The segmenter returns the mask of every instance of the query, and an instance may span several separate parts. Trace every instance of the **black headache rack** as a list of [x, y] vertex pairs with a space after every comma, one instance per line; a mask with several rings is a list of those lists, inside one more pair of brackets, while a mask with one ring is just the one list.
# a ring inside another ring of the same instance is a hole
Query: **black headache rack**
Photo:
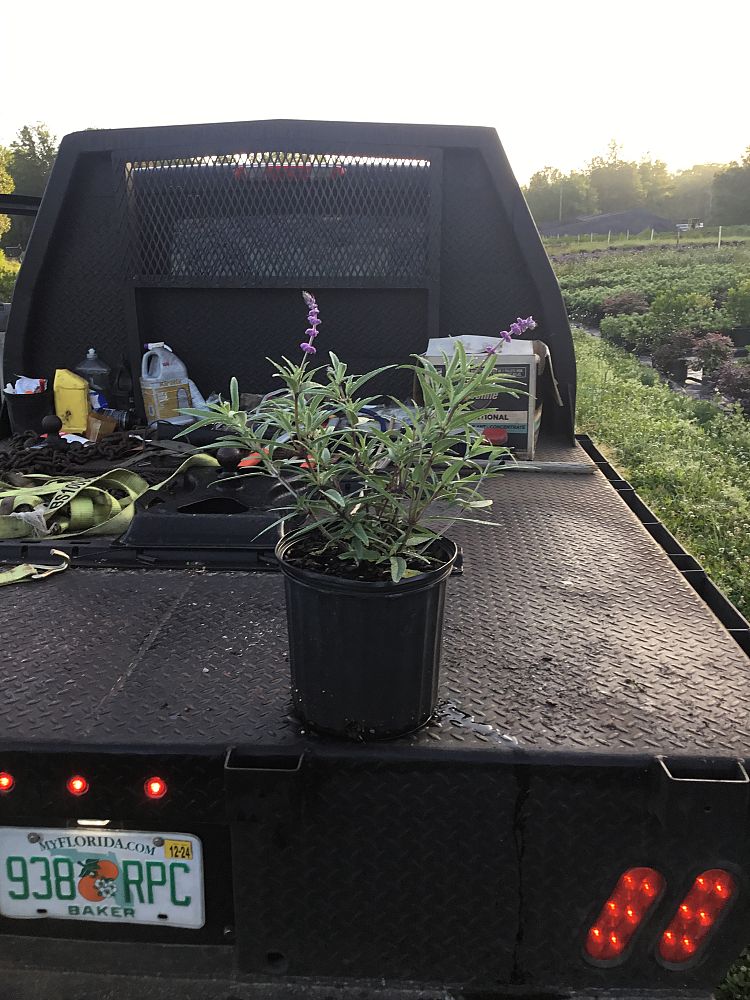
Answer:
[[[0, 590], [0, 684], [0, 770], [14, 777], [13, 789], [0, 796], [0, 824], [98, 837], [92, 818], [121, 830], [194, 833], [203, 842], [206, 921], [198, 930], [0, 916], [0, 970], [14, 997], [98, 996], [137, 997], [430, 997], [708, 995], [746, 942], [749, 911], [747, 814], [750, 699], [746, 624], [587, 440], [573, 442], [575, 375], [570, 332], [554, 276], [494, 132], [476, 129], [296, 122], [256, 123], [80, 134], [64, 140], [14, 294], [4, 368], [49, 375], [65, 356], [80, 357], [97, 329], [105, 358], [125, 351], [135, 367], [144, 341], [167, 340], [203, 388], [224, 388], [230, 373], [263, 391], [260, 358], [296, 347], [301, 288], [311, 287], [326, 305], [321, 337], [355, 368], [405, 359], [432, 335], [496, 330], [516, 314], [534, 314], [551, 350], [564, 406], [545, 396], [540, 472], [512, 472], [490, 485], [500, 529], [451, 531], [465, 551], [465, 573], [449, 582], [439, 712], [420, 733], [388, 743], [360, 746], [304, 732], [291, 714], [282, 578], [276, 572], [257, 573], [240, 548], [218, 572], [195, 547], [139, 551], [176, 567], [106, 571], [79, 565], [50, 581]], [[628, 869], [649, 867], [664, 885], [624, 952], [610, 963], [588, 957], [585, 945], [606, 901]], [[736, 886], [711, 933], [684, 964], [664, 962], [658, 944], [697, 875], [725, 870]], [[119, 545], [69, 540], [89, 566], [113, 564]], [[143, 782], [155, 774], [167, 782], [167, 795], [149, 800]], [[65, 790], [70, 775], [85, 775], [90, 790], [80, 798]], [[23, 550], [34, 562], [44, 542]]]
[[[226, 391], [231, 374], [245, 391], [265, 392], [277, 387], [265, 358], [297, 352], [304, 312], [299, 291], [309, 287], [319, 295], [327, 344], [356, 371], [405, 362], [425, 348], [429, 337], [469, 331], [496, 332], [519, 314], [536, 316], [536, 336], [550, 344], [563, 406], [554, 398], [549, 378], [543, 379], [544, 437], [572, 441], [576, 371], [569, 326], [559, 291], [534, 225], [493, 130], [325, 123], [257, 122], [200, 127], [81, 133], [64, 138], [14, 293], [3, 359], [7, 377], [32, 371], [51, 379], [56, 368], [73, 366], [92, 342], [113, 367], [123, 358], [132, 372], [137, 408], [143, 416], [138, 379], [144, 343], [165, 340], [186, 363], [191, 377], [205, 393]], [[144, 544], [141, 531], [132, 530], [114, 544], [104, 540], [62, 540], [58, 546], [78, 564], [116, 567], [206, 565], [216, 568], [272, 563], [273, 532], [245, 546], [212, 544], [222, 530], [191, 529], [182, 518], [187, 545], [159, 530], [138, 506], [136, 518], [158, 544]], [[0, 562], [11, 563], [30, 554], [40, 563], [48, 562], [49, 543], [0, 541]], [[408, 373], [393, 371], [372, 382], [373, 391], [407, 397], [412, 388]], [[182, 490], [182, 507], [192, 505], [190, 490]]]
[[[575, 393], [575, 366], [570, 331], [559, 290], [537, 232], [493, 129], [279, 121], [79, 133], [63, 139], [16, 286], [4, 352], [4, 372], [46, 375], [83, 357], [95, 330], [99, 354], [115, 365], [124, 354], [137, 375], [145, 342], [167, 341], [205, 394], [225, 390], [233, 373], [244, 390], [262, 392], [276, 387], [265, 357], [296, 351], [301, 327], [300, 290], [308, 287], [320, 296], [327, 345], [356, 370], [405, 361], [424, 350], [429, 337], [467, 332], [496, 332], [518, 315], [534, 315], [540, 325], [534, 334], [549, 344], [564, 405], [546, 406], [545, 430], [572, 440]], [[405, 373], [389, 373], [372, 389], [406, 396], [412, 388]]]

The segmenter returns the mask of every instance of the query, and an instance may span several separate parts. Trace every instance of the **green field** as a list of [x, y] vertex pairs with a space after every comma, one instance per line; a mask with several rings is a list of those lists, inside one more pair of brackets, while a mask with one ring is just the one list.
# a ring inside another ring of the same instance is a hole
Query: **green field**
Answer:
[[649, 309], [661, 295], [694, 294], [706, 297], [704, 314], [699, 317], [697, 330], [714, 330], [727, 331], [744, 324], [746, 316], [733, 309], [729, 291], [750, 279], [750, 241], [745, 244], [721, 248], [687, 245], [679, 249], [648, 246], [608, 252], [554, 255], [553, 262], [571, 318], [596, 326], [607, 313], [605, 302], [615, 296], [628, 291], [642, 295]]

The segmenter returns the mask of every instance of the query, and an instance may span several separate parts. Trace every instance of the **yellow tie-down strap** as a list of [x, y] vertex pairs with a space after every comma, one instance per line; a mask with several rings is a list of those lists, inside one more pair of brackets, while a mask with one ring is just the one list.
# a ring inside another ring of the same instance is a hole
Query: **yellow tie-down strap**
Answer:
[[136, 473], [126, 469], [116, 469], [94, 478], [68, 478], [25, 475], [22, 487], [0, 482], [0, 539], [120, 535], [132, 520], [135, 500], [148, 492], [161, 490], [184, 471], [195, 466], [220, 468], [219, 463], [210, 455], [199, 453], [186, 459], [175, 472], [154, 487]]

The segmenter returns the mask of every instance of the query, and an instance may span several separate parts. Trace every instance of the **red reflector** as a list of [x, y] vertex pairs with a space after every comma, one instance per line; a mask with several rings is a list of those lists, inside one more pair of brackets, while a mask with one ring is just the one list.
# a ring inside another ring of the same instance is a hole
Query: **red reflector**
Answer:
[[6, 793], [11, 791], [15, 784], [15, 779], [11, 773], [3, 771], [0, 774], [0, 793]]
[[586, 954], [592, 959], [599, 962], [614, 962], [622, 956], [638, 928], [663, 891], [665, 879], [654, 869], [643, 867], [630, 869], [623, 873], [613, 891], [602, 907], [597, 919], [588, 932], [585, 948]]
[[155, 776], [148, 779], [143, 786], [147, 797], [154, 799], [162, 798], [167, 793], [167, 785], [165, 781], [159, 777]]
[[660, 956], [667, 963], [679, 965], [691, 960], [710, 933], [720, 915], [735, 894], [737, 884], [729, 873], [720, 869], [710, 869], [697, 877], [661, 938], [659, 949]]
[[508, 443], [508, 432], [505, 428], [495, 427], [488, 427], [483, 429], [483, 436], [487, 439], [489, 443], [495, 446], [502, 446]]
[[66, 787], [69, 793], [75, 796], [80, 796], [86, 793], [89, 789], [89, 783], [83, 776], [75, 775], [68, 779]]
[[312, 164], [306, 163], [286, 163], [282, 164], [268, 164], [265, 168], [265, 175], [269, 177], [291, 177], [297, 179], [303, 179], [311, 176], [313, 171]]

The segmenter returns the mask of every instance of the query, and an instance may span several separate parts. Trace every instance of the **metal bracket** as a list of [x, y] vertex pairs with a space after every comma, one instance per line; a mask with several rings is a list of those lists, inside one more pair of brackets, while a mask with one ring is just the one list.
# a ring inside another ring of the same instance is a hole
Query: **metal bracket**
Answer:
[[736, 766], [738, 777], [713, 777], [709, 774], [696, 776], [681, 775], [673, 773], [664, 756], [657, 756], [657, 760], [669, 780], [677, 782], [684, 782], [720, 784], [736, 784], [745, 785], [750, 784], [750, 778], [742, 760], [727, 760], [726, 765]]

